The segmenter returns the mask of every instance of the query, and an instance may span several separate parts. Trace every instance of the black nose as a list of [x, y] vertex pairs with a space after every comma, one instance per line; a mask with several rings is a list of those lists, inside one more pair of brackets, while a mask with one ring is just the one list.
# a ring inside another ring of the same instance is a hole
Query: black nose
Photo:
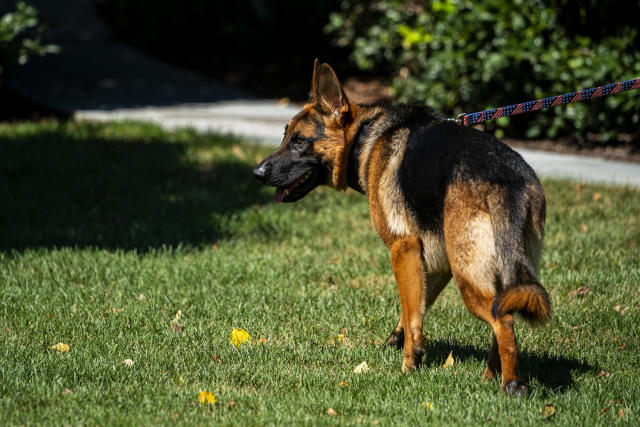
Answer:
[[253, 171], [253, 174], [256, 179], [261, 182], [263, 183], [267, 182], [269, 169], [268, 164], [264, 163], [260, 163]]

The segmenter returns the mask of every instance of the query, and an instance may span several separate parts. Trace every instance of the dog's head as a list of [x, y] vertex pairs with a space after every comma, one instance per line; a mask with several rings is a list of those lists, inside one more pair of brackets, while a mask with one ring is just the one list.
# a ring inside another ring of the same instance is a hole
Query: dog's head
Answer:
[[349, 102], [333, 69], [326, 63], [319, 65], [317, 58], [314, 64], [311, 99], [298, 114], [291, 119], [285, 128], [283, 141], [278, 149], [259, 164], [253, 171], [254, 177], [264, 184], [276, 187], [275, 202], [293, 202], [299, 200], [319, 185], [329, 185], [337, 189], [345, 188], [345, 183], [347, 147], [346, 130], [352, 119], [354, 105]]

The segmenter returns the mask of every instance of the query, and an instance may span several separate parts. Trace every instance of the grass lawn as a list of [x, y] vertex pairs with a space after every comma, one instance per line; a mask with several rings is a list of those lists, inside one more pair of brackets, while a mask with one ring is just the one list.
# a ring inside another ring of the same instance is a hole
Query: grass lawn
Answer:
[[[269, 150], [229, 138], [187, 131], [167, 132], [145, 124], [71, 124], [51, 122], [0, 126], [0, 418], [8, 424], [284, 424], [536, 424], [544, 421], [544, 405], [552, 405], [556, 413], [549, 419], [561, 424], [585, 425], [640, 421], [640, 192], [632, 189], [543, 180], [548, 202], [547, 238], [539, 276], [553, 298], [554, 318], [546, 327], [533, 329], [522, 321], [516, 322], [522, 372], [533, 393], [525, 399], [509, 399], [502, 394], [498, 383], [481, 380], [490, 340], [490, 329], [467, 312], [452, 282], [424, 319], [429, 351], [420, 372], [401, 375], [401, 353], [381, 345], [398, 319], [399, 302], [387, 252], [371, 227], [365, 196], [319, 189], [296, 204], [273, 204], [273, 190], [254, 183], [250, 170]], [[245, 328], [252, 342], [237, 349], [230, 342], [231, 328]], [[197, 394], [204, 389], [215, 395], [216, 404], [199, 403]], [[62, 341], [70, 350], [60, 354], [49, 347]], [[357, 375], [353, 369], [365, 360], [371, 370]], [[455, 362], [448, 370], [441, 366], [451, 351]]]

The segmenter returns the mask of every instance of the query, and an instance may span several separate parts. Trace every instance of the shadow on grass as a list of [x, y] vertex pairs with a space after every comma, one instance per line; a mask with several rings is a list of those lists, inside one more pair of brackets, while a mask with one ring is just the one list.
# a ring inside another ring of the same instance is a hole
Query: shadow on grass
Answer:
[[[520, 373], [525, 380], [536, 380], [545, 387], [557, 392], [563, 393], [574, 385], [573, 377], [575, 373], [597, 372], [598, 368], [577, 360], [558, 357], [542, 356], [520, 351], [518, 355]], [[482, 369], [478, 370], [482, 373], [486, 365], [488, 350], [481, 350], [475, 347], [440, 341], [428, 341], [426, 351], [423, 360], [423, 366], [440, 365], [446, 356], [451, 351], [457, 360], [474, 359], [482, 364]]]
[[146, 251], [155, 247], [185, 245], [210, 245], [222, 235], [219, 218], [269, 200], [251, 175], [251, 164], [240, 161], [230, 153], [234, 141], [220, 137], [205, 138], [194, 134], [206, 148], [225, 146], [224, 155], [205, 166], [194, 165], [185, 158], [190, 145], [167, 140], [155, 129], [156, 137], [146, 137], [143, 127], [131, 138], [111, 138], [101, 125], [78, 126], [69, 132], [70, 125], [48, 128], [40, 132], [26, 132], [16, 137], [0, 136], [0, 251], [23, 250], [28, 248], [89, 247]]

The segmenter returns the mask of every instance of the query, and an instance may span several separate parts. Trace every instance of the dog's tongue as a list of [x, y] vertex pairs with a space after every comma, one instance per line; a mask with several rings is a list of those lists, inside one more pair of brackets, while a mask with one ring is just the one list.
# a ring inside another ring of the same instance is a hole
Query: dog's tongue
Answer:
[[282, 202], [284, 195], [285, 188], [276, 188], [274, 199], [276, 203], [278, 203]]

